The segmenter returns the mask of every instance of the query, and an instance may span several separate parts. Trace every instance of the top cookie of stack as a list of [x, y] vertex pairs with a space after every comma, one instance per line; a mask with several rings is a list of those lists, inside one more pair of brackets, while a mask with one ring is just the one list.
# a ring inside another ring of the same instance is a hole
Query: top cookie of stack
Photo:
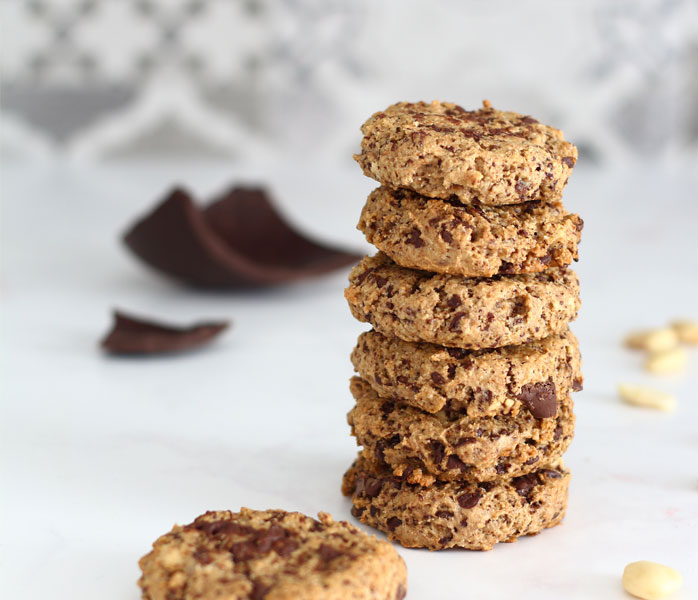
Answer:
[[430, 104], [423, 102], [411, 103], [401, 102], [373, 115], [360, 129], [364, 136], [361, 145], [362, 153], [354, 156], [366, 175], [391, 188], [406, 188], [432, 198], [456, 198], [464, 204], [506, 205], [539, 200], [549, 202], [559, 200], [577, 158], [576, 147], [563, 139], [561, 131], [542, 124], [531, 117], [493, 109], [488, 101], [483, 101], [483, 109], [468, 111], [453, 103], [435, 101]]

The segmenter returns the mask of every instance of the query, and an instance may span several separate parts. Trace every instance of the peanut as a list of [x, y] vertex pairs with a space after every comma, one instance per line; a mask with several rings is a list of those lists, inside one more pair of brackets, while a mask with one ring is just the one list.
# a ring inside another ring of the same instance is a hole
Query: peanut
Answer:
[[687, 361], [687, 354], [684, 348], [677, 347], [666, 351], [651, 354], [645, 361], [645, 370], [651, 373], [658, 374], [667, 374], [679, 372], [685, 368]]
[[698, 345], [698, 322], [689, 320], [678, 320], [671, 324], [679, 339], [683, 343], [694, 345]]
[[648, 561], [638, 561], [626, 565], [622, 578], [623, 587], [630, 594], [644, 600], [660, 600], [679, 590], [682, 585], [682, 578], [679, 572], [672, 568], [661, 564]]
[[658, 390], [641, 385], [625, 384], [618, 384], [618, 391], [621, 399], [627, 403], [638, 406], [655, 409], [667, 412], [672, 412], [676, 406], [676, 400], [674, 396]]
[[646, 350], [650, 352], [660, 352], [672, 349], [678, 345], [679, 339], [677, 332], [672, 328], [662, 328], [639, 331], [629, 334], [625, 339], [625, 345], [630, 348]]

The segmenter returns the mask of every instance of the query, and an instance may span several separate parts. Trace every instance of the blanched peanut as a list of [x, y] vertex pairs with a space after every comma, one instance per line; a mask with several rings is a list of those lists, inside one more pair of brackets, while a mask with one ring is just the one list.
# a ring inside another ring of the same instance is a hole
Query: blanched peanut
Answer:
[[698, 322], [687, 320], [680, 320], [672, 323], [672, 327], [677, 334], [680, 341], [687, 344], [698, 345]]
[[687, 361], [687, 354], [684, 348], [677, 347], [667, 351], [651, 354], [645, 362], [645, 368], [648, 372], [656, 374], [666, 374], [675, 373], [681, 371], [685, 368]]
[[682, 578], [679, 572], [670, 567], [649, 561], [638, 561], [629, 564], [625, 567], [622, 578], [623, 587], [629, 593], [644, 600], [660, 600], [679, 590], [682, 585]]
[[678, 345], [679, 339], [676, 331], [672, 328], [661, 328], [634, 332], [628, 335], [625, 339], [625, 345], [630, 348], [646, 350], [650, 352], [662, 352], [673, 348]]
[[627, 403], [642, 407], [651, 408], [667, 412], [675, 410], [676, 404], [676, 400], [674, 396], [658, 390], [644, 386], [620, 383], [618, 386], [618, 391], [622, 400]]

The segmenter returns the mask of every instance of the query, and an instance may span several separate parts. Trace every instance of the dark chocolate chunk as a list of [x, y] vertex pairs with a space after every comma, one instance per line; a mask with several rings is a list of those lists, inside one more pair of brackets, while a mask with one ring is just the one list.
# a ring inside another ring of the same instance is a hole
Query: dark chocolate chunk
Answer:
[[[447, 353], [452, 357], [458, 359], [464, 359], [468, 354], [468, 350], [457, 348], [446, 348]], [[470, 367], [472, 363], [466, 366]]]
[[263, 600], [271, 588], [271, 586], [263, 583], [259, 581], [254, 581], [252, 589], [249, 596], [249, 600]]
[[413, 245], [418, 248], [425, 246], [425, 242], [421, 237], [421, 233], [419, 229], [413, 228], [408, 236], [407, 243]]
[[392, 517], [387, 520], [386, 524], [387, 524], [388, 528], [391, 532], [395, 530], [396, 528], [402, 524], [402, 520], [396, 517]]
[[525, 182], [518, 179], [515, 185], [515, 190], [519, 196], [522, 200], [526, 198], [526, 193], [528, 189], [529, 185]]
[[319, 548], [319, 554], [322, 560], [327, 563], [340, 556], [344, 555], [344, 552], [327, 544], [322, 543]]
[[445, 448], [444, 444], [435, 440], [430, 441], [430, 446], [434, 463], [438, 465], [442, 462], [444, 455]]
[[471, 444], [477, 442], [477, 438], [468, 436], [466, 437], [459, 438], [455, 444], [456, 447], [461, 447], [459, 446]]
[[460, 331], [460, 322], [462, 318], [466, 316], [467, 313], [463, 312], [457, 312], [451, 320], [449, 327], [450, 331]]
[[367, 477], [364, 486], [364, 493], [367, 497], [372, 498], [378, 496], [382, 488], [383, 483], [381, 479], [369, 477]]
[[148, 354], [167, 353], [188, 350], [202, 345], [210, 341], [229, 326], [229, 321], [199, 323], [186, 327], [177, 327], [127, 315], [119, 311], [114, 311], [114, 323], [111, 330], [101, 342], [102, 349], [115, 354]]
[[529, 410], [536, 419], [550, 418], [556, 415], [557, 411], [557, 401], [555, 384], [550, 377], [547, 381], [533, 384], [528, 384], [523, 386], [518, 398]]
[[432, 382], [436, 385], [442, 385], [446, 383], [446, 379], [439, 373], [435, 371], [430, 374], [430, 375]]
[[481, 492], [474, 492], [470, 493], [466, 493], [462, 495], [457, 498], [458, 503], [461, 507], [465, 509], [469, 509], [475, 507], [478, 503], [482, 496]]
[[278, 213], [263, 189], [236, 187], [204, 209], [197, 206], [190, 194], [181, 189], [173, 189], [154, 211], [133, 225], [124, 237], [125, 244], [140, 258], [154, 268], [194, 286], [220, 288], [237, 288], [274, 285], [320, 274], [358, 262], [359, 256], [313, 242], [289, 226]]
[[518, 477], [512, 479], [512, 483], [518, 494], [524, 497], [527, 497], [531, 491], [539, 482], [537, 477], [535, 473], [533, 473]]
[[445, 242], [450, 244], [453, 240], [453, 238], [450, 232], [444, 227], [443, 226], [440, 232], [440, 236]]
[[456, 308], [462, 304], [462, 300], [461, 299], [457, 294], [453, 294], [447, 301], [447, 305], [451, 308]]
[[563, 157], [561, 160], [567, 167], [572, 168], [574, 167], [576, 160], [572, 157]]
[[581, 379], [579, 378], [574, 378], [572, 384], [572, 390], [575, 391], [581, 391], [583, 388], [583, 383]]
[[386, 445], [391, 448], [395, 447], [401, 440], [401, 436], [398, 432], [386, 440]]
[[446, 469], [458, 469], [462, 472], [466, 472], [470, 469], [469, 465], [463, 462], [458, 456], [454, 455], [449, 455], [446, 465]]

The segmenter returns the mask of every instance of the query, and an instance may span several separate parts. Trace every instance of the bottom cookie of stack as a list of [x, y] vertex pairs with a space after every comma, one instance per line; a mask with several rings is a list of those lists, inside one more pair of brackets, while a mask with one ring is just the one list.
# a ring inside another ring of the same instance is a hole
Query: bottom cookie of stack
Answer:
[[437, 481], [427, 487], [408, 483], [408, 471], [397, 477], [386, 467], [377, 469], [360, 454], [358, 458], [343, 476], [342, 492], [353, 500], [352, 514], [363, 523], [382, 531], [405, 547], [438, 550], [456, 547], [475, 550], [490, 550], [497, 542], [512, 542], [522, 535], [534, 535], [561, 522], [566, 509], [570, 474], [560, 460], [523, 476], [499, 481], [474, 483]]

